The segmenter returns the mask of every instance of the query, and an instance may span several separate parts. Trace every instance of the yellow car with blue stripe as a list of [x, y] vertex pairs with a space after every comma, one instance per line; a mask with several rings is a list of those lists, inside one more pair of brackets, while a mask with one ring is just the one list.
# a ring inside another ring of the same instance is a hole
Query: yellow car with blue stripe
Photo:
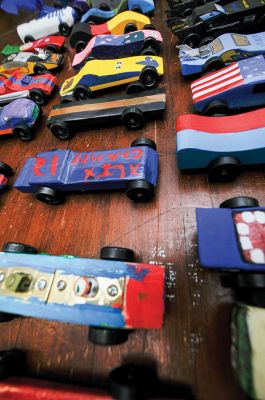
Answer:
[[137, 92], [142, 85], [142, 89], [150, 89], [156, 86], [160, 76], [163, 75], [163, 60], [161, 57], [153, 56], [135, 56], [113, 60], [92, 60], [87, 62], [78, 74], [66, 80], [62, 86], [60, 94], [63, 99], [71, 96], [78, 100], [84, 100], [90, 98], [92, 93], [99, 90], [117, 86], [134, 82], [138, 84]]

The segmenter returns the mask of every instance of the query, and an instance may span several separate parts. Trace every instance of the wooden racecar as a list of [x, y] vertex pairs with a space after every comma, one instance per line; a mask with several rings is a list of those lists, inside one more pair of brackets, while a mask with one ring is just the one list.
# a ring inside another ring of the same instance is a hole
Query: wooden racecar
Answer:
[[52, 92], [55, 87], [56, 81], [57, 81], [56, 77], [51, 74], [46, 74], [35, 76], [31, 76], [23, 74], [17, 73], [12, 74], [14, 75], [0, 75], [0, 104], [10, 103], [9, 102], [15, 99], [22, 98], [29, 98], [39, 105], [42, 105], [46, 103], [48, 97]]
[[173, 33], [181, 40], [183, 44], [187, 44], [193, 47], [200, 47], [202, 44], [201, 39], [206, 38], [208, 43], [221, 34], [232, 31], [238, 33], [242, 32], [246, 33], [251, 30], [255, 32], [264, 30], [265, 10], [265, 5], [263, 0], [246, 1], [244, 0], [238, 0], [225, 4], [218, 4], [212, 1], [205, 4], [205, 5], [194, 8], [191, 15], [185, 18], [175, 17], [168, 19], [167, 22]]
[[177, 157], [179, 169], [184, 170], [196, 170], [207, 169], [209, 180], [214, 181], [226, 182], [231, 181], [236, 178], [243, 166], [264, 164], [265, 160], [265, 109], [264, 108], [239, 115], [220, 117], [210, 117], [188, 114], [177, 117], [176, 123], [177, 139]]
[[0, 136], [13, 135], [21, 140], [25, 142], [30, 141], [34, 138], [34, 134], [32, 129], [40, 115], [40, 109], [36, 103], [29, 99], [18, 99], [13, 101], [4, 107], [0, 108]]
[[17, 32], [19, 36], [23, 42], [32, 42], [37, 39], [52, 35], [58, 32], [63, 36], [67, 36], [71, 33], [71, 28], [77, 20], [78, 16], [77, 11], [71, 7], [67, 7], [65, 8], [56, 10], [40, 18], [34, 19], [30, 21], [17, 26]]
[[95, 25], [86, 23], [77, 23], [73, 28], [70, 38], [69, 42], [72, 48], [75, 48], [78, 52], [84, 49], [90, 39], [94, 36], [109, 34], [118, 35], [131, 32], [133, 31], [151, 28], [154, 29], [154, 27], [150, 25], [150, 20], [147, 16], [131, 11], [124, 11], [105, 23], [99, 25]]
[[126, 190], [127, 197], [136, 202], [145, 202], [149, 201], [154, 197], [157, 180], [158, 170], [158, 154], [156, 151], [156, 145], [152, 140], [144, 138], [140, 138], [133, 141], [130, 147], [121, 149], [92, 152], [76, 152], [69, 150], [58, 150], [47, 152], [39, 153], [36, 157], [32, 157], [27, 160], [21, 170], [15, 182], [14, 187], [18, 190], [25, 193], [33, 193], [38, 200], [51, 205], [58, 205], [63, 203], [66, 192], [73, 191], [118, 190]]
[[1, 53], [5, 56], [7, 56], [15, 53], [24, 52], [31, 52], [38, 51], [38, 49], [43, 49], [43, 48], [49, 51], [56, 53], [60, 53], [62, 50], [64, 46], [65, 40], [64, 36], [58, 36], [49, 36], [32, 42], [28, 42], [22, 45], [11, 45], [7, 44], [2, 50]]
[[0, 255], [0, 301], [1, 321], [9, 320], [12, 314], [41, 318], [90, 326], [89, 338], [93, 343], [103, 345], [118, 344], [127, 340], [129, 329], [158, 329], [162, 327], [164, 310], [165, 266], [134, 263], [134, 252], [130, 249], [115, 247], [102, 247], [100, 254], [100, 260], [68, 256], [55, 256], [44, 254], [34, 254], [38, 251], [31, 246], [19, 243], [8, 242], [3, 247], [3, 251]]
[[104, 60], [104, 62], [97, 60], [88, 61], [82, 69], [73, 77], [66, 79], [61, 88], [60, 94], [63, 99], [67, 99], [67, 97], [71, 96], [78, 100], [84, 100], [90, 98], [93, 92], [110, 87], [113, 87], [129, 83], [132, 84], [128, 86], [127, 93], [131, 93], [136, 87], [142, 90], [147, 89], [152, 89], [157, 85], [159, 78], [163, 73], [163, 60], [161, 57], [151, 56], [135, 56], [113, 60]]
[[211, 73], [194, 81], [191, 85], [193, 104], [196, 110], [206, 115], [227, 114], [242, 109], [248, 109], [252, 107], [257, 107], [265, 104], [265, 61], [264, 56], [260, 55], [233, 63], [229, 66], [224, 68], [219, 71]]
[[230, 33], [224, 34], [217, 38], [213, 41], [198, 48], [192, 48], [186, 45], [179, 45], [179, 57], [182, 75], [186, 76], [196, 74], [205, 74], [220, 69], [233, 62], [260, 54], [265, 54], [265, 32], [255, 33], [257, 34], [246, 35]]
[[139, 129], [143, 127], [146, 119], [156, 118], [162, 115], [165, 110], [166, 104], [166, 98], [164, 89], [155, 89], [144, 93], [121, 96], [110, 97], [91, 100], [87, 100], [80, 102], [71, 102], [68, 104], [61, 104], [53, 106], [46, 123], [53, 135], [63, 140], [69, 139], [73, 136], [74, 130], [83, 129], [87, 129], [96, 125], [101, 125], [120, 122], [125, 125], [128, 129]]
[[162, 39], [160, 32], [152, 30], [141, 30], [139, 31], [133, 32], [123, 35], [103, 35], [97, 36], [91, 39], [83, 51], [75, 55], [72, 65], [74, 69], [79, 69], [85, 62], [94, 58], [99, 59], [112, 59], [121, 58], [129, 56], [141, 54], [144, 55], [156, 55], [159, 53], [159, 49]]
[[48, 73], [50, 70], [57, 69], [62, 66], [64, 59], [64, 55], [56, 53], [51, 52], [47, 50], [39, 49], [37, 53], [25, 52], [21, 52], [16, 54], [12, 54], [4, 58], [3, 62], [0, 66], [0, 74], [12, 74], [14, 71], [27, 74], [39, 74]]

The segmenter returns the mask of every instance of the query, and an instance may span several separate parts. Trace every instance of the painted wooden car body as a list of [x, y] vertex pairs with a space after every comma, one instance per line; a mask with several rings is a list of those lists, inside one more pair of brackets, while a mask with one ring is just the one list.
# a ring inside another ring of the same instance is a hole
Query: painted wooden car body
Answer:
[[185, 45], [180, 46], [179, 57], [182, 75], [187, 76], [189, 75], [203, 73], [207, 64], [209, 68], [211, 61], [215, 67], [217, 59], [222, 61], [224, 65], [223, 66], [231, 64], [232, 62], [251, 57], [260, 54], [265, 54], [265, 32], [261, 32], [255, 34], [247, 35], [227, 33], [220, 36], [210, 43], [202, 47], [193, 49]]
[[167, 20], [168, 25], [172, 31], [180, 40], [184, 40], [189, 34], [195, 34], [202, 38], [206, 36], [215, 37], [223, 33], [230, 32], [246, 32], [247, 30], [254, 29], [254, 31], [263, 30], [264, 24], [265, 5], [263, 0], [246, 1], [242, 0], [237, 0], [226, 4], [221, 5], [214, 2], [209, 2], [204, 5], [194, 8], [191, 15], [185, 18], [174, 17]]
[[157, 44], [157, 50], [163, 39], [159, 31], [151, 30], [138, 30], [140, 31], [133, 32], [123, 35], [102, 35], [94, 37], [90, 40], [85, 48], [82, 52], [76, 54], [73, 60], [72, 66], [76, 69], [80, 68], [84, 63], [84, 62], [90, 58], [103, 59], [109, 59], [122, 58], [128, 56], [140, 54], [145, 47], [144, 41], [148, 38], [154, 38]]
[[132, 82], [137, 81], [143, 69], [149, 66], [156, 68], [157, 72], [160, 77], [163, 73], [163, 60], [161, 57], [151, 56], [136, 56], [132, 57], [123, 58], [116, 60], [104, 60], [104, 63], [100, 60], [94, 60], [88, 61], [80, 71], [74, 76], [65, 80], [61, 88], [60, 93], [62, 97], [73, 95], [76, 88], [82, 86], [89, 88], [92, 92], [111, 87], [113, 87]]
[[200, 208], [196, 209], [196, 215], [198, 239], [198, 252], [200, 265], [205, 268], [228, 270], [265, 271], [265, 244], [264, 240], [265, 224], [265, 207], [252, 207], [250, 208], [239, 208], [235, 209], [225, 208]]
[[[36, 89], [40, 90], [46, 95], [50, 95], [54, 88], [57, 80], [56, 77], [50, 74], [45, 74], [37, 76], [31, 76], [23, 74], [16, 73], [9, 76], [0, 75], [0, 104], [8, 103], [13, 100], [19, 98], [27, 98], [29, 97], [33, 99], [32, 95], [32, 91]], [[41, 102], [37, 104], [42, 104]]]
[[[41, 18], [35, 19], [17, 26], [17, 32], [19, 36], [24, 43], [26, 36], [31, 36], [34, 40], [39, 39], [56, 33], [61, 30], [60, 28], [63, 24], [67, 25], [69, 30], [77, 20], [78, 15], [76, 10], [71, 7], [67, 7], [65, 8], [56, 10], [48, 14]], [[63, 36], [66, 36], [66, 33], [70, 34], [62, 29]]]
[[188, 114], [177, 117], [176, 123], [177, 139], [177, 152], [178, 166], [180, 170], [208, 168], [209, 164], [219, 157], [230, 156], [235, 157], [244, 165], [264, 164], [265, 160], [265, 108], [237, 115], [221, 117], [210, 117]]
[[[124, 328], [141, 328], [146, 329], [161, 328], [163, 322], [164, 304], [164, 278], [165, 270], [164, 266], [115, 261], [90, 259], [70, 256], [60, 256], [28, 254], [15, 254], [3, 252], [0, 255], [0, 273], [1, 277], [0, 290], [0, 310], [7, 313], [35, 317], [64, 322], [103, 327]], [[115, 286], [115, 291], [111, 292], [109, 288]], [[23, 281], [24, 276], [28, 284]]]
[[54, 0], [54, 5], [60, 7], [72, 6], [73, 8], [82, 9], [83, 12], [85, 12], [90, 8], [96, 8], [104, 10], [110, 10], [116, 8], [119, 4], [120, 0]]
[[125, 11], [120, 13], [105, 23], [97, 25], [90, 24], [86, 23], [76, 23], [72, 31], [69, 43], [74, 49], [79, 41], [82, 41], [86, 43], [94, 36], [109, 34], [118, 35], [126, 33], [126, 28], [129, 24], [133, 24], [135, 26], [135, 30], [142, 30], [145, 26], [150, 24], [150, 20], [147, 16], [131, 11]]
[[5, 135], [9, 135], [13, 133], [13, 129], [18, 125], [22, 124], [28, 127], [33, 127], [37, 120], [40, 113], [40, 109], [36, 103], [29, 99], [17, 99], [5, 106], [0, 108], [0, 136]]
[[38, 67], [45, 71], [59, 68], [62, 64], [64, 60], [64, 55], [56, 53], [41, 49], [39, 49], [37, 53], [27, 52], [23, 52], [12, 54], [8, 56], [4, 57], [3, 64], [0, 65], [0, 73], [9, 74], [16, 72], [28, 74], [34, 74], [38, 73], [37, 70]]
[[265, 103], [265, 61], [264, 56], [260, 55], [236, 62], [216, 72], [211, 73], [194, 81], [191, 85], [193, 104], [197, 111], [204, 112], [207, 106], [214, 100], [216, 100], [224, 102], [230, 110], [250, 107], [261, 106]]
[[65, 36], [61, 36], [57, 35], [59, 36], [50, 36], [36, 40], [36, 41], [26, 43], [22, 45], [17, 45], [15, 46], [7, 44], [2, 50], [1, 53], [2, 54], [6, 56], [16, 53], [23, 52], [31, 52], [38, 51], [38, 49], [46, 48], [47, 50], [51, 50], [55, 52], [59, 52], [63, 47], [65, 42]]

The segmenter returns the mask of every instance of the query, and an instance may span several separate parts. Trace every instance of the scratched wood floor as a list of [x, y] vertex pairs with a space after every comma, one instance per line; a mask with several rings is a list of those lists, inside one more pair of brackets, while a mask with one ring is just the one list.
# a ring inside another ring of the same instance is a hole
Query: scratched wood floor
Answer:
[[[70, 254], [86, 257], [98, 257], [100, 249], [103, 245], [125, 246], [134, 249], [139, 260], [148, 263], [164, 263], [167, 268], [166, 297], [166, 311], [164, 329], [157, 331], [138, 331], [131, 334], [127, 343], [116, 347], [97, 347], [87, 342], [87, 327], [27, 318], [20, 318], [1, 325], [0, 338], [0, 349], [19, 348], [27, 351], [29, 374], [81, 383], [95, 382], [97, 378], [103, 381], [111, 369], [127, 361], [136, 360], [155, 364], [160, 377], [176, 383], [181, 382], [192, 386], [195, 396], [199, 399], [232, 400], [246, 398], [235, 381], [230, 364], [229, 320], [233, 298], [230, 290], [222, 288], [216, 273], [204, 272], [198, 265], [196, 241], [195, 208], [218, 206], [221, 201], [234, 195], [246, 195], [255, 196], [264, 204], [264, 171], [245, 172], [232, 184], [209, 184], [206, 175], [181, 175], [176, 167], [175, 122], [176, 115], [192, 111], [189, 83], [184, 81], [180, 75], [176, 49], [176, 39], [163, 23], [167, 2], [157, 1], [154, 24], [164, 35], [162, 54], [164, 58], [165, 75], [161, 84], [167, 91], [167, 111], [164, 119], [148, 123], [142, 131], [128, 132], [124, 127], [102, 128], [78, 133], [70, 142], [57, 140], [45, 126], [45, 120], [52, 105], [60, 101], [57, 91], [44, 109], [44, 115], [38, 128], [35, 140], [28, 144], [11, 138], [0, 141], [0, 160], [9, 163], [17, 172], [27, 157], [34, 155], [38, 152], [55, 148], [69, 148], [76, 151], [88, 151], [120, 148], [128, 145], [138, 136], [143, 135], [156, 141], [160, 158], [159, 184], [155, 200], [148, 204], [132, 204], [123, 193], [112, 193], [69, 195], [66, 203], [58, 207], [47, 206], [11, 188], [0, 196], [0, 245], [6, 241], [18, 241], [28, 243], [45, 252], [57, 255]], [[15, 29], [10, 25], [6, 28], [1, 28], [1, 45], [19, 42]], [[59, 74], [59, 85], [69, 76], [74, 74], [71, 68], [73, 53], [69, 51], [66, 56], [65, 66]]]

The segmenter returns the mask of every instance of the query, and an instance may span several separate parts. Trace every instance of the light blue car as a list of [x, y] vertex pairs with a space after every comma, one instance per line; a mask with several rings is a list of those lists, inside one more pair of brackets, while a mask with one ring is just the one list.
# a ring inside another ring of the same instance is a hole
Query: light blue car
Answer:
[[231, 33], [223, 34], [211, 42], [198, 48], [192, 48], [186, 45], [182, 45], [178, 46], [179, 50], [179, 58], [181, 66], [181, 71], [183, 76], [206, 73], [220, 69], [227, 65], [228, 65], [235, 61], [261, 54], [265, 54], [265, 32], [261, 32], [254, 34], [246, 35]]

